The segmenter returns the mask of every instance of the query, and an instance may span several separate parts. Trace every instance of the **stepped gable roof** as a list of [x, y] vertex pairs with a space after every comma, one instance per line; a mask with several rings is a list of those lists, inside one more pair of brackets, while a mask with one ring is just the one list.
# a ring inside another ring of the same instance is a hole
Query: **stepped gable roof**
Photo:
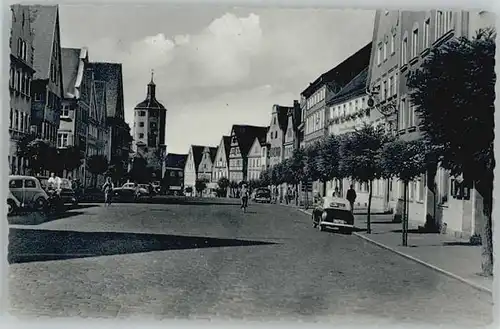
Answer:
[[80, 55], [81, 49], [75, 48], [62, 48], [61, 51], [62, 69], [63, 83], [64, 93], [64, 97], [71, 98], [75, 96], [78, 97], [75, 88], [77, 88], [77, 81], [80, 65]]
[[300, 93], [307, 98], [313, 94], [323, 85], [328, 84], [333, 82], [342, 87], [343, 87], [369, 65], [371, 52], [372, 42], [369, 43], [329, 71], [324, 73], [321, 75], [305, 89]]
[[34, 52], [34, 61], [33, 66], [35, 70], [33, 80], [41, 79], [49, 79], [50, 67], [52, 52], [52, 48], [57, 31], [58, 13], [58, 5], [29, 5], [30, 20], [31, 26], [34, 32], [33, 44]]
[[210, 158], [211, 158], [212, 163], [215, 162], [216, 155], [217, 153], [218, 147], [209, 147]]
[[244, 125], [233, 125], [233, 130], [235, 133], [242, 156], [246, 157], [251, 148], [255, 138], [259, 138], [259, 140], [266, 140], [267, 134], [269, 127], [256, 126]]
[[148, 83], [147, 88], [147, 96], [145, 100], [136, 105], [135, 109], [157, 109], [164, 110], [165, 108], [156, 98], [155, 92], [156, 90], [156, 86], [153, 80], [153, 72], [151, 76], [151, 81]]
[[166, 167], [170, 168], [174, 168], [183, 169], [185, 165], [188, 155], [186, 154], [182, 154], [168, 153], [166, 156], [165, 163]]
[[106, 84], [106, 111], [107, 117], [115, 117], [124, 118], [124, 99], [123, 88], [122, 63], [93, 62], [91, 66], [93, 70], [95, 80], [104, 81]]
[[344, 101], [354, 97], [362, 95], [366, 93], [366, 88], [368, 73], [368, 66], [353, 79], [332, 98], [329, 100], [328, 104], [336, 104]]

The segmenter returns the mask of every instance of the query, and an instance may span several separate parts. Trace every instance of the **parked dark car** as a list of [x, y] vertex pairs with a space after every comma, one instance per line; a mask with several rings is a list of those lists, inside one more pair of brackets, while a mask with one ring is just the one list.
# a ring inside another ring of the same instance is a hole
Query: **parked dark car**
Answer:
[[354, 229], [354, 216], [350, 210], [350, 206], [348, 202], [342, 198], [328, 197], [324, 197], [323, 202], [317, 204], [312, 213], [313, 227], [318, 228], [321, 232], [328, 228], [329, 229], [338, 230], [339, 232], [351, 234]]
[[254, 201], [258, 203], [270, 203], [271, 201], [271, 192], [269, 189], [265, 188], [260, 188], [256, 190], [255, 193]]

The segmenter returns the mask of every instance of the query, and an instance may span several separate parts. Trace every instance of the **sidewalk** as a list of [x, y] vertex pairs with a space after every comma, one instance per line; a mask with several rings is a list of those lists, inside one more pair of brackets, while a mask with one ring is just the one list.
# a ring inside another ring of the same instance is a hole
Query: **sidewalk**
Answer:
[[396, 253], [459, 280], [480, 290], [492, 293], [493, 283], [493, 278], [489, 278], [478, 275], [481, 269], [481, 246], [470, 245], [468, 240], [460, 239], [437, 233], [424, 233], [418, 232], [416, 225], [409, 224], [408, 243], [407, 247], [402, 246], [402, 242], [401, 223], [392, 223], [392, 215], [378, 215], [372, 216], [371, 221], [372, 234], [366, 234], [366, 215], [355, 215], [355, 225], [363, 231], [353, 233], [353, 234], [369, 242]]

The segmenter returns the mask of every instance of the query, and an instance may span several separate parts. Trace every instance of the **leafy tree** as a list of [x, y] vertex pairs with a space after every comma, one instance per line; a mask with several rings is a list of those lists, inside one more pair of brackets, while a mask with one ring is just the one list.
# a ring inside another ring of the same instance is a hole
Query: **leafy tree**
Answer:
[[72, 146], [67, 148], [61, 149], [59, 151], [59, 156], [62, 164], [63, 170], [64, 168], [67, 172], [71, 172], [76, 169], [80, 167], [82, 164], [84, 157], [81, 151], [78, 147], [74, 146]]
[[426, 154], [430, 153], [423, 140], [408, 141], [398, 140], [394, 140], [384, 145], [379, 156], [379, 161], [383, 177], [388, 178], [396, 177], [403, 182], [403, 206], [402, 223], [403, 227], [402, 242], [403, 246], [407, 246], [408, 228], [408, 208], [407, 204], [408, 200], [408, 184], [420, 175], [426, 172], [428, 159]]
[[33, 135], [30, 134], [23, 137], [18, 143], [16, 152], [17, 156], [27, 159], [29, 159], [28, 163], [28, 167], [34, 175], [42, 174], [46, 170], [50, 170], [52, 165], [54, 164], [51, 154], [54, 150], [47, 141], [37, 138]]
[[286, 168], [285, 173], [286, 182], [294, 186], [295, 194], [296, 198], [295, 199], [296, 204], [298, 205], [298, 185], [301, 183], [307, 183], [306, 175], [304, 169], [306, 160], [305, 151], [302, 149], [296, 149], [293, 154], [291, 158], [289, 158]]
[[230, 184], [230, 183], [229, 179], [225, 177], [221, 177], [218, 181], [219, 193], [219, 195], [224, 196], [228, 195], [227, 194], [227, 190]]
[[142, 157], [138, 155], [136, 155], [132, 160], [132, 165], [128, 173], [129, 178], [134, 182], [143, 183], [150, 181], [150, 172], [148, 169], [146, 160]]
[[307, 147], [306, 151], [307, 155], [306, 162], [306, 170], [308, 178], [312, 181], [320, 180], [322, 176], [319, 170], [319, 165], [318, 163], [321, 152], [321, 142], [317, 141]]
[[492, 211], [493, 173], [495, 165], [493, 146], [494, 134], [495, 64], [495, 33], [493, 29], [478, 30], [476, 37], [470, 40], [464, 37], [451, 40], [439, 48], [434, 48], [420, 68], [409, 79], [410, 96], [420, 120], [420, 128], [429, 137], [431, 142], [441, 149], [440, 159], [442, 167], [451, 171], [453, 175], [463, 174], [464, 178], [473, 182], [475, 188], [482, 197], [485, 220], [482, 226], [482, 243], [483, 249], [482, 270], [484, 275], [492, 276], [493, 270]]
[[202, 178], [200, 179], [196, 179], [195, 184], [195, 188], [197, 192], [201, 195], [202, 192], [206, 189], [208, 180], [206, 178]]
[[349, 177], [359, 182], [368, 183], [369, 187], [367, 223], [367, 233], [371, 233], [371, 206], [373, 187], [373, 181], [382, 177], [382, 169], [379, 160], [379, 155], [383, 146], [389, 139], [382, 130], [366, 124], [353, 132], [346, 135], [341, 145], [340, 152], [340, 156], [339, 169], [343, 177]]
[[339, 163], [340, 159], [340, 148], [342, 139], [340, 136], [330, 135], [325, 139], [320, 142], [318, 150], [318, 156], [317, 160], [316, 165], [318, 176], [320, 180], [323, 184], [323, 194], [326, 195], [326, 182], [335, 178], [341, 178], [342, 176], [340, 169]]
[[108, 162], [107, 158], [103, 155], [93, 155], [87, 158], [86, 164], [88, 171], [91, 173], [93, 182], [93, 187], [97, 187], [97, 179], [98, 175], [104, 174], [108, 169]]
[[262, 186], [269, 186], [271, 184], [270, 175], [269, 169], [265, 169], [267, 170], [262, 171], [260, 175], [260, 179]]
[[126, 172], [125, 168], [124, 170], [125, 164], [122, 158], [118, 156], [114, 156], [111, 158], [110, 165], [109, 163], [107, 174], [111, 177], [114, 182], [120, 182], [124, 177], [126, 173]]
[[262, 182], [258, 179], [252, 179], [248, 181], [249, 190], [252, 191], [256, 188], [258, 188], [262, 186]]

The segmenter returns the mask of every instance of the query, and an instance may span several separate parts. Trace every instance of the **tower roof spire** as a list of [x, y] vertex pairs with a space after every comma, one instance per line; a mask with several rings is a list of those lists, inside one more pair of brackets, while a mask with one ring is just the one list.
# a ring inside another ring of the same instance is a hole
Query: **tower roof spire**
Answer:
[[150, 84], [153, 85], [154, 85], [154, 69], [151, 69], [151, 79]]

